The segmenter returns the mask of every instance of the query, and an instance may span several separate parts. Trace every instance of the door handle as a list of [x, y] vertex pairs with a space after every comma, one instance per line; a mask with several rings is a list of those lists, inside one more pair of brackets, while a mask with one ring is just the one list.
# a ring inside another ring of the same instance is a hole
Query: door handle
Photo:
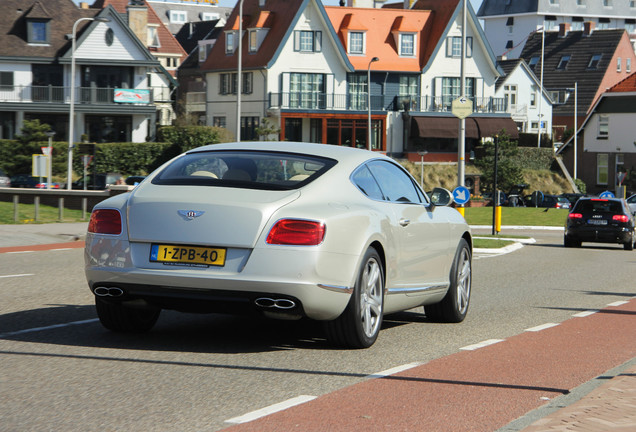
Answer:
[[405, 227], [409, 225], [411, 220], [403, 218], [401, 220], [400, 218], [399, 224], [403, 227]]

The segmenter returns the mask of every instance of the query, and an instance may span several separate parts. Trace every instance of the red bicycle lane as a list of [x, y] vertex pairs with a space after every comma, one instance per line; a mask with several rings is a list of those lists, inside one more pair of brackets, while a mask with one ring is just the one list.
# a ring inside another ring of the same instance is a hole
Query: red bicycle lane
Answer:
[[270, 431], [426, 431], [495, 431], [536, 408], [615, 367], [636, 357], [636, 297], [585, 316], [571, 318], [557, 325], [539, 327], [496, 343], [472, 350], [465, 350], [386, 377], [371, 379], [255, 420], [226, 428], [227, 432]]

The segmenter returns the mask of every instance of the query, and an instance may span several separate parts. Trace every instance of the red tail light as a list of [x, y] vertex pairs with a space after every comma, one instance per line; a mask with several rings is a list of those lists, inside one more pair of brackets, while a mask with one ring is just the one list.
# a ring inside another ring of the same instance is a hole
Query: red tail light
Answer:
[[583, 217], [581, 213], [571, 213], [567, 216], [571, 219], [581, 219]]
[[88, 231], [92, 233], [120, 235], [122, 231], [122, 227], [121, 216], [118, 210], [110, 209], [97, 209], [92, 212], [88, 227]]
[[629, 217], [626, 215], [613, 215], [613, 220], [616, 221], [625, 223], [629, 222]]
[[326, 227], [323, 222], [292, 219], [283, 219], [278, 221], [270, 231], [266, 241], [269, 244], [294, 245], [312, 246], [322, 243], [326, 231]]

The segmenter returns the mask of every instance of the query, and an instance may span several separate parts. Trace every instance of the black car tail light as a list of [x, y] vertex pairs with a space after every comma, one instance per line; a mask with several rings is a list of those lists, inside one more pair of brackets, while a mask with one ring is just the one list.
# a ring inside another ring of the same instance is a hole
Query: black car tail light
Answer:
[[625, 223], [629, 222], [629, 217], [626, 215], [613, 215], [612, 219], [615, 221]]
[[584, 216], [580, 213], [570, 213], [568, 216], [569, 219], [582, 219], [583, 217]]

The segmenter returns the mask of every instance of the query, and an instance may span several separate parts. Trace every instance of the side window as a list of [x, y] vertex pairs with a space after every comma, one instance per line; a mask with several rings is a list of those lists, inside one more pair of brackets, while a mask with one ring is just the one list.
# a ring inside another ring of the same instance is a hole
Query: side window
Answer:
[[376, 181], [369, 170], [367, 166], [363, 166], [354, 172], [351, 179], [354, 184], [366, 195], [371, 199], [376, 200], [383, 201], [384, 197]]
[[386, 161], [379, 160], [368, 163], [369, 169], [378, 183], [386, 199], [393, 202], [412, 203], [422, 203], [422, 198], [416, 187], [410, 177], [401, 169], [395, 165]]

